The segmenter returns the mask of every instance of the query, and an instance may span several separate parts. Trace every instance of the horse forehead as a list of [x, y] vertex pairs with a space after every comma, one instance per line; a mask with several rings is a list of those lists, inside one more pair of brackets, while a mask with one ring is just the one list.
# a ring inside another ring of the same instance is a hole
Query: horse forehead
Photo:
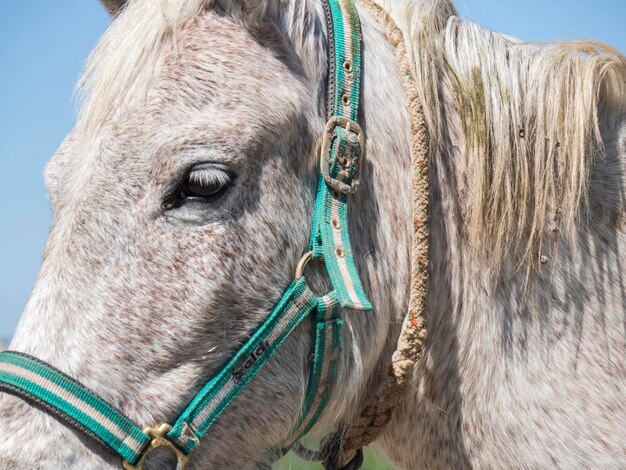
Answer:
[[[223, 154], [235, 152], [247, 146], [258, 145], [258, 138], [277, 133], [306, 108], [313, 106], [311, 91], [307, 90], [298, 64], [274, 28], [267, 25], [257, 28], [252, 32], [230, 18], [208, 11], [203, 15], [190, 21], [181, 28], [169, 49], [162, 51], [161, 64], [156, 68], [154, 79], [146, 83], [144, 90], [137, 89], [136, 93], [143, 94], [145, 99], [133, 106], [99, 129], [100, 135], [95, 139], [85, 136], [75, 139], [69, 151], [78, 161], [66, 169], [88, 172], [86, 166], [116, 173], [130, 173], [138, 178], [168, 167], [168, 161], [182, 150], [204, 146], [218, 147]], [[97, 148], [84, 149], [84, 139], [98, 143]], [[98, 156], [92, 159], [88, 158], [89, 154]]]
[[283, 114], [295, 106], [299, 106], [307, 94], [300, 64], [275, 28], [268, 24], [245, 27], [230, 18], [210, 12], [191, 21], [182, 28], [171, 50], [166, 52], [158, 83], [154, 89], [153, 100], [161, 110], [163, 106], [172, 109], [198, 111], [209, 109], [215, 115], [231, 115], [240, 113], [250, 119], [272, 120], [275, 114]]

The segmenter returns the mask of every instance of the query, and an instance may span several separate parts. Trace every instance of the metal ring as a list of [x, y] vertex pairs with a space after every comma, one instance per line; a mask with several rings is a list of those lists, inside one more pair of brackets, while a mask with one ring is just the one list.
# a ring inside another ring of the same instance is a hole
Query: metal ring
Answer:
[[131, 465], [128, 461], [123, 462], [123, 468], [126, 470], [143, 470], [146, 459], [155, 449], [162, 448], [169, 450], [177, 459], [177, 470], [184, 470], [189, 461], [189, 456], [169, 441], [166, 436], [172, 429], [171, 425], [165, 423], [155, 427], [146, 428], [144, 432], [149, 435], [152, 439], [148, 447], [142, 455], [136, 465]]
[[[313, 259], [313, 251], [308, 251], [310, 252], [305, 253], [297, 264], [295, 276], [295, 280], [298, 281], [303, 277], [304, 273], [304, 271], [309, 262]], [[322, 259], [324, 258], [319, 258]]]
[[307, 265], [310, 260], [312, 259], [313, 251], [308, 251], [310, 252], [305, 253], [300, 260], [297, 265], [295, 275], [295, 279], [296, 281], [300, 280], [303, 276], [303, 272]]

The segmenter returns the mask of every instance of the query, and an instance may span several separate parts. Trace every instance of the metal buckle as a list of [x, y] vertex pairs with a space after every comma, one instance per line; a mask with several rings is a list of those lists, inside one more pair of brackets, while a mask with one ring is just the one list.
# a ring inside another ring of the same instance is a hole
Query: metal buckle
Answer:
[[172, 428], [169, 424], [161, 424], [157, 426], [147, 428], [143, 431], [152, 438], [150, 445], [146, 451], [142, 455], [138, 463], [134, 466], [126, 461], [122, 464], [125, 470], [142, 470], [145, 462], [147, 458], [155, 449], [164, 448], [170, 451], [177, 458], [177, 470], [184, 470], [189, 461], [189, 456], [177, 447], [165, 437], [170, 432]]
[[[340, 116], [333, 116], [327, 123], [324, 130], [321, 152], [320, 165], [321, 173], [328, 185], [335, 190], [345, 194], [351, 194], [355, 193], [360, 182], [360, 177], [361, 169], [365, 156], [365, 139], [364, 134], [360, 126], [354, 120]], [[331, 155], [332, 143], [334, 135], [334, 129], [338, 126], [344, 128], [347, 132], [352, 133], [358, 136], [361, 153], [357, 164], [357, 168], [353, 178], [351, 184], [347, 184], [340, 180], [330, 176]]]

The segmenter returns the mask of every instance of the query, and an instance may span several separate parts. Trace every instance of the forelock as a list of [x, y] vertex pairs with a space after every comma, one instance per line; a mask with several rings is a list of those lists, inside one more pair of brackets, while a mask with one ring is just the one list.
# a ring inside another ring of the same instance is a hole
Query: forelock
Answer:
[[296, 0], [279, 7], [280, 0], [131, 0], [115, 19], [88, 60], [78, 86], [78, 92], [81, 99], [81, 107], [78, 127], [91, 132], [133, 108], [145, 98], [149, 85], [163, 64], [166, 53], [176, 47], [178, 37], [184, 25], [211, 9], [217, 9], [228, 14], [243, 24], [270, 19], [286, 34], [295, 40], [299, 55], [316, 56], [314, 63], [307, 68], [308, 73], [319, 72], [325, 62], [325, 55], [321, 53], [323, 40], [323, 28], [313, 20], [321, 11], [308, 11], [307, 0]]

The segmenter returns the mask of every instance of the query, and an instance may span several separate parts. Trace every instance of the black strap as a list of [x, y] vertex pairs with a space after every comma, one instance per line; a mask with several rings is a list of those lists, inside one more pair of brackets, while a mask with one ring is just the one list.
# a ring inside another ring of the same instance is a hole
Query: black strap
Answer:
[[323, 464], [325, 470], [359, 470], [362, 466], [364, 462], [364, 453], [362, 449], [358, 449], [355, 455], [352, 460], [342, 467], [339, 467], [339, 456], [340, 442], [336, 441], [337, 443], [335, 448], [331, 454], [328, 454], [327, 458]]
[[342, 467], [339, 467], [339, 459], [342, 448], [343, 440], [340, 433], [337, 433], [328, 438], [323, 445], [322, 453], [325, 457], [323, 464], [325, 470], [359, 470], [362, 466], [364, 462], [364, 454], [362, 449], [358, 449], [352, 460]]

